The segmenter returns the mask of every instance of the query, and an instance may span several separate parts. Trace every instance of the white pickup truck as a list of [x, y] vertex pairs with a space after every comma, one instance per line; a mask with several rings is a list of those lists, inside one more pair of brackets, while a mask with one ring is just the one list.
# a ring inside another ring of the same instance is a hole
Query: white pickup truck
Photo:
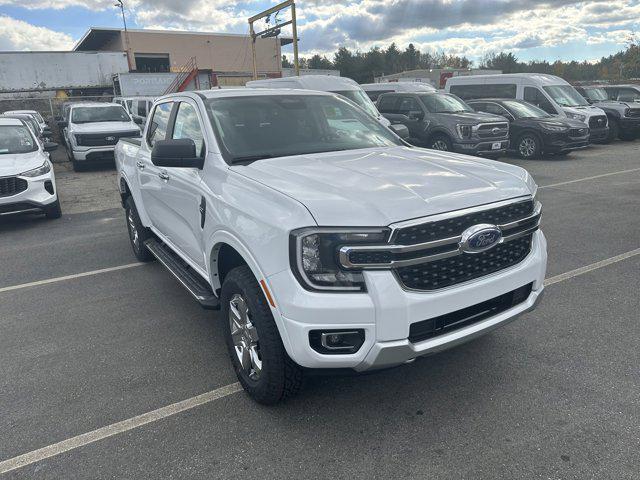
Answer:
[[547, 257], [545, 237], [539, 227], [541, 209], [532, 177], [522, 168], [490, 160], [412, 147], [372, 117], [335, 94], [299, 90], [237, 89], [176, 93], [156, 100], [141, 139], [119, 140], [115, 153], [121, 194], [133, 251], [141, 262], [157, 258], [204, 307], [222, 310], [223, 328], [233, 366], [242, 385], [257, 402], [274, 403], [296, 392], [306, 369], [346, 369], [361, 371], [403, 364], [482, 335], [533, 308], [541, 297]]

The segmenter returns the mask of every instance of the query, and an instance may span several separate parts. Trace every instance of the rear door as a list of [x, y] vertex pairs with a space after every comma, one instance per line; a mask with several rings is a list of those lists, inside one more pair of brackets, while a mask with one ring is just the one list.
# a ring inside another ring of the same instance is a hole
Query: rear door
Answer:
[[[174, 245], [190, 260], [202, 269], [206, 270], [202, 236], [207, 206], [199, 168], [190, 168], [164, 167], [159, 170], [162, 176], [160, 193], [161, 199], [159, 203], [159, 224]], [[167, 139], [190, 139], [194, 141], [196, 148], [196, 156], [205, 158], [207, 150], [201, 113], [197, 104], [190, 99], [185, 99], [175, 103], [174, 112], [168, 131]]]
[[163, 210], [161, 192], [164, 180], [160, 177], [162, 171], [151, 162], [151, 151], [157, 141], [166, 139], [174, 105], [173, 101], [156, 104], [145, 137], [142, 141], [136, 164], [140, 193], [144, 208], [153, 226], [162, 234], [167, 236], [166, 222], [162, 221]]

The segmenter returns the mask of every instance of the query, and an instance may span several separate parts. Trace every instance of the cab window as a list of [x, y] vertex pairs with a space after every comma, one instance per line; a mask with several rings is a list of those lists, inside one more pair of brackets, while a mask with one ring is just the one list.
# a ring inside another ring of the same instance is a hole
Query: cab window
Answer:
[[535, 105], [550, 114], [559, 114], [555, 108], [543, 93], [538, 89], [534, 87], [524, 87], [524, 100]]
[[422, 112], [422, 110], [416, 99], [412, 97], [402, 97], [398, 109], [398, 113], [408, 116], [410, 112]]
[[397, 113], [396, 106], [398, 98], [394, 96], [390, 95], [382, 95], [378, 100], [377, 107], [381, 113], [386, 113], [390, 114]]
[[204, 135], [195, 108], [190, 104], [182, 101], [179, 105], [174, 124], [172, 139], [191, 139], [194, 141], [196, 148], [196, 156], [200, 157], [202, 155], [204, 148]]

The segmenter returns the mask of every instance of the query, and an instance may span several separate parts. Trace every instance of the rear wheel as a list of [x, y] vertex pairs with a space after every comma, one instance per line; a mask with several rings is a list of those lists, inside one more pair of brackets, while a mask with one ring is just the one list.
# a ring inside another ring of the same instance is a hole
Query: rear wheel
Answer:
[[59, 199], [58, 198], [55, 202], [45, 207], [44, 213], [45, 212], [46, 219], [57, 219], [61, 217], [62, 215], [60, 203]]
[[153, 234], [149, 229], [144, 227], [141, 222], [132, 197], [130, 195], [125, 202], [125, 212], [127, 227], [131, 244], [134, 254], [139, 261], [144, 262], [148, 262], [154, 260], [155, 257], [151, 254], [144, 244], [147, 239], [151, 238]]
[[524, 159], [534, 159], [539, 157], [541, 153], [541, 143], [538, 137], [531, 133], [525, 133], [519, 137], [516, 143], [516, 150], [519, 156]]
[[252, 398], [261, 404], [274, 404], [294, 395], [299, 391], [302, 383], [302, 369], [290, 359], [285, 350], [278, 330], [263, 292], [247, 265], [234, 268], [224, 279], [221, 294], [222, 315], [225, 331], [225, 337], [230, 357], [237, 376], [243, 387]]
[[452, 151], [452, 142], [450, 138], [446, 135], [442, 134], [437, 134], [432, 136], [427, 146], [431, 149], [443, 151]]

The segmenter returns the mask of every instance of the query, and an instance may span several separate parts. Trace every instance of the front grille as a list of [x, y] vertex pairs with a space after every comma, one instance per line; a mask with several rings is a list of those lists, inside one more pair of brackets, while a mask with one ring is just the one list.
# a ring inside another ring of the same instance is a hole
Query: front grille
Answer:
[[460, 329], [474, 324], [503, 312], [524, 302], [529, 296], [532, 290], [532, 284], [529, 284], [484, 302], [437, 317], [412, 324], [410, 328], [409, 341], [413, 343], [422, 341]]
[[568, 133], [569, 137], [574, 138], [580, 138], [584, 137], [589, 134], [589, 129], [587, 128], [573, 128], [575, 129], [570, 129]]
[[116, 144], [120, 138], [133, 138], [140, 137], [140, 130], [114, 133], [88, 134], [75, 134], [77, 146], [111, 146]]
[[532, 233], [518, 239], [498, 245], [490, 250], [479, 253], [463, 253], [457, 256], [422, 264], [398, 268], [397, 275], [402, 285], [409, 289], [427, 291], [444, 288], [494, 273], [517, 264], [526, 258], [531, 249], [532, 239]]
[[598, 129], [605, 128], [607, 124], [607, 117], [603, 115], [599, 115], [601, 116], [595, 116], [590, 118], [589, 123], [589, 127], [593, 129], [595, 128]]
[[6, 197], [15, 195], [26, 190], [28, 186], [27, 181], [23, 179], [15, 177], [5, 177], [0, 179], [0, 197]]
[[449, 238], [459, 235], [466, 229], [474, 225], [485, 223], [497, 225], [506, 224], [523, 218], [532, 214], [534, 209], [534, 200], [526, 200], [520, 202], [512, 203], [508, 205], [433, 222], [429, 222], [414, 226], [402, 228], [398, 230], [393, 242], [400, 245], [411, 245]]
[[109, 162], [114, 160], [114, 151], [105, 151], [101, 152], [91, 152], [86, 155], [86, 160], [93, 162]]
[[490, 139], [493, 138], [502, 138], [508, 135], [508, 123], [494, 123], [490, 124], [483, 124], [478, 127], [477, 133], [480, 138]]

